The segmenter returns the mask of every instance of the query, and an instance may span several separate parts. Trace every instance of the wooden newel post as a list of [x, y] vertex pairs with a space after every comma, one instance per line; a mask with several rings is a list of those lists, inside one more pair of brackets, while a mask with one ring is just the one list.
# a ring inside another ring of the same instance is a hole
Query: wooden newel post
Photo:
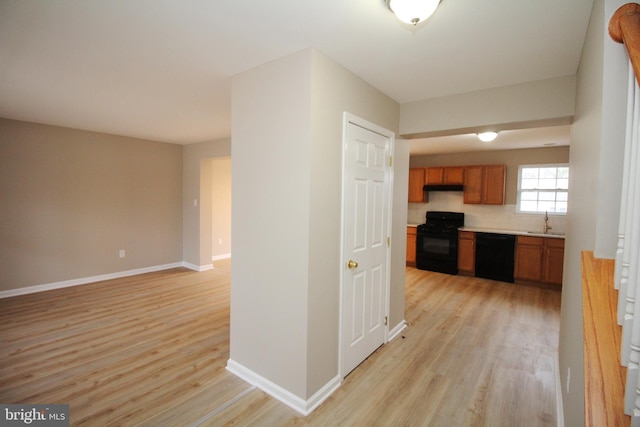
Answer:
[[609, 23], [608, 31], [611, 38], [617, 42], [625, 45], [637, 79], [640, 77], [640, 5], [636, 3], [627, 3], [619, 8], [612, 17]]

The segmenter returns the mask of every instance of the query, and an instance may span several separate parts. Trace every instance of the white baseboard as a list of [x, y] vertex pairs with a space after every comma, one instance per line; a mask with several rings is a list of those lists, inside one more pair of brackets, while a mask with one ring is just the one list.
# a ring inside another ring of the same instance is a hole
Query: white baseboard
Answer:
[[555, 364], [554, 368], [555, 372], [556, 398], [556, 403], [557, 407], [556, 410], [557, 418], [556, 427], [564, 427], [563, 399], [562, 398], [562, 388], [560, 374], [559, 357], [556, 353], [555, 360]]
[[210, 270], [214, 269], [213, 264], [200, 265], [200, 266], [190, 263], [186, 262], [183, 262], [182, 265], [184, 267], [194, 271], [201, 272]]
[[387, 342], [391, 341], [395, 338], [407, 327], [406, 322], [404, 319], [401, 322], [388, 332], [388, 338]]
[[2, 291], [0, 291], [0, 298], [4, 298], [34, 293], [63, 288], [87, 284], [101, 281], [114, 279], [175, 268], [182, 267], [197, 271], [205, 271], [213, 268], [213, 264], [206, 266], [196, 266], [192, 264], [184, 262], [178, 262], [174, 263], [166, 264], [106, 274], [50, 283]]
[[256, 387], [305, 416], [309, 415], [313, 411], [337, 389], [341, 383], [341, 379], [338, 375], [332, 379], [310, 398], [305, 400], [295, 395], [287, 390], [229, 358], [226, 369], [230, 372], [252, 385]]
[[212, 257], [212, 261], [220, 260], [224, 259], [228, 259], [231, 258], [231, 254], [229, 253], [225, 254], [224, 254], [213, 256]]

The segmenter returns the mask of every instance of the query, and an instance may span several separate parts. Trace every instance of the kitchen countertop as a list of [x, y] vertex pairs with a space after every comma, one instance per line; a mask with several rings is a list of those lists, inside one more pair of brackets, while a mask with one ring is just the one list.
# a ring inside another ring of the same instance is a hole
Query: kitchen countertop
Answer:
[[407, 224], [407, 227], [416, 227], [420, 224]]
[[551, 232], [547, 233], [517, 230], [497, 229], [481, 227], [465, 227], [458, 228], [461, 231], [479, 232], [490, 233], [502, 234], [519, 235], [539, 237], [544, 237], [565, 239], [565, 233], [557, 233]]

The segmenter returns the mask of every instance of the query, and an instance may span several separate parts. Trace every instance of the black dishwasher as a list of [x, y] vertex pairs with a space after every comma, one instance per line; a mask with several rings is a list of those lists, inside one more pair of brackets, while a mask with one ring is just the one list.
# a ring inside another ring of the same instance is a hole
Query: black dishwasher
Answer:
[[475, 276], [478, 277], [514, 283], [514, 266], [515, 236], [507, 234], [484, 233], [478, 232], [476, 236]]

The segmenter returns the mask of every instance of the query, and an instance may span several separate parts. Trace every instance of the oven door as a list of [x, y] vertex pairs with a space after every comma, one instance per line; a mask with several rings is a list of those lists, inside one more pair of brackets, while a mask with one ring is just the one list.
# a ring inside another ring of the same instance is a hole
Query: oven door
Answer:
[[417, 233], [416, 244], [416, 266], [418, 269], [434, 271], [452, 274], [457, 274], [457, 251], [458, 241], [457, 232], [444, 234], [430, 233]]

